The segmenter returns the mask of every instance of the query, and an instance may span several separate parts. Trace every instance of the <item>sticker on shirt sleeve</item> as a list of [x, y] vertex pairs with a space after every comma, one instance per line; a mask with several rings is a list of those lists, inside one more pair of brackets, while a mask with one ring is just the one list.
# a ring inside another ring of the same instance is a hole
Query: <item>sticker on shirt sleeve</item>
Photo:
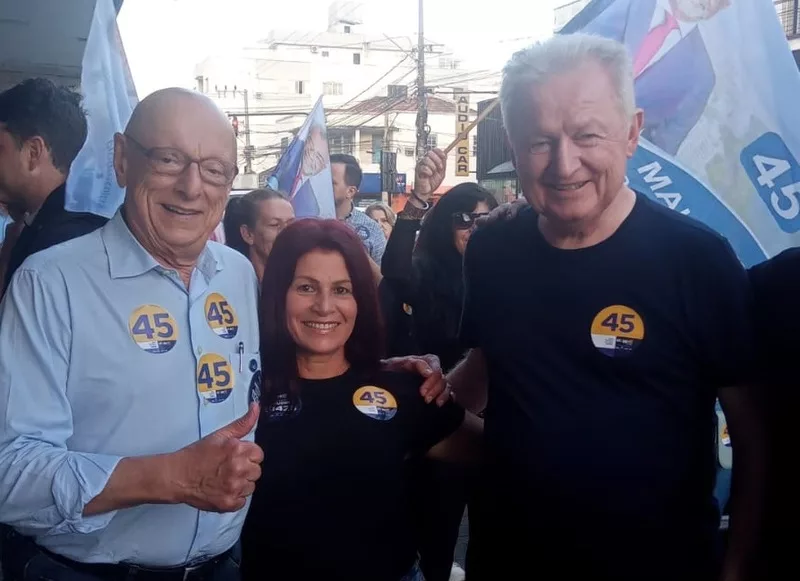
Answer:
[[260, 403], [261, 395], [261, 383], [262, 375], [260, 370], [256, 369], [252, 375], [248, 391], [248, 404], [256, 403]]
[[198, 391], [203, 400], [209, 403], [220, 403], [225, 401], [233, 391], [234, 382], [233, 369], [228, 359], [220, 355], [211, 353], [202, 356], [198, 362], [197, 373], [197, 385]]
[[397, 409], [397, 403], [393, 395], [385, 389], [373, 386], [365, 386], [357, 389], [353, 396], [353, 403], [357, 410], [366, 415], [374, 419], [384, 421], [390, 420], [396, 415]]
[[402, 307], [405, 314], [411, 316], [413, 313], [413, 309], [410, 304], [405, 303], [404, 302]]
[[230, 339], [236, 336], [239, 327], [238, 318], [235, 311], [224, 296], [218, 293], [211, 293], [207, 298], [205, 302], [205, 313], [207, 322], [214, 333], [220, 337]]
[[179, 336], [177, 324], [168, 311], [161, 306], [148, 304], [134, 310], [129, 319], [129, 331], [132, 339], [140, 348], [150, 353], [159, 354], [169, 352], [175, 345]]
[[604, 309], [595, 316], [591, 326], [591, 338], [594, 345], [601, 353], [610, 357], [628, 356], [645, 338], [645, 329], [642, 317], [635, 310], [623, 305], [614, 305]]

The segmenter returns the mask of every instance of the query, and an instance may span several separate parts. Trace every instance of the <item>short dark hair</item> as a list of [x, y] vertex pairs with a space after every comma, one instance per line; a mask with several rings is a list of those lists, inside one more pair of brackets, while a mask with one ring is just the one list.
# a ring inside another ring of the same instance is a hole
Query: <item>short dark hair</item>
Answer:
[[363, 177], [363, 173], [358, 162], [354, 156], [345, 154], [334, 154], [330, 156], [330, 164], [340, 163], [345, 165], [345, 183], [349, 186], [359, 188]]
[[355, 371], [368, 374], [378, 370], [384, 351], [383, 329], [377, 291], [369, 261], [361, 239], [350, 226], [334, 219], [305, 218], [290, 224], [277, 237], [266, 264], [262, 285], [260, 305], [260, 316], [263, 392], [273, 396], [293, 390], [298, 377], [297, 360], [297, 347], [289, 332], [286, 317], [286, 296], [295, 275], [296, 265], [303, 256], [316, 249], [337, 252], [343, 257], [350, 277], [357, 306], [357, 314], [353, 331], [345, 346], [346, 359]]
[[254, 190], [244, 195], [231, 197], [227, 204], [223, 221], [226, 245], [247, 256], [249, 255], [249, 247], [241, 235], [241, 225], [246, 225], [251, 229], [255, 228], [258, 212], [258, 203], [273, 199], [289, 200], [287, 195], [268, 187]]
[[86, 114], [81, 105], [81, 96], [69, 88], [58, 86], [44, 78], [32, 78], [22, 82], [0, 94], [0, 121], [14, 138], [19, 147], [30, 138], [38, 136], [42, 138], [50, 153], [53, 165], [63, 174], [67, 174], [72, 163], [85, 143], [88, 133]]

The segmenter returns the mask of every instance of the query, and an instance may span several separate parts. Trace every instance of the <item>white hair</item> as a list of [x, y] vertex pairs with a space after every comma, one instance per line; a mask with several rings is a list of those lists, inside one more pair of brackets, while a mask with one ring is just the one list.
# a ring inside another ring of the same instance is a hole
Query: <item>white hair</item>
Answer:
[[516, 100], [527, 97], [523, 94], [533, 86], [541, 85], [554, 75], [572, 70], [587, 62], [596, 62], [605, 68], [610, 76], [619, 99], [622, 112], [628, 120], [634, 115], [636, 109], [635, 100], [633, 68], [631, 58], [625, 46], [617, 41], [602, 37], [583, 33], [557, 35], [546, 41], [535, 44], [514, 54], [503, 70], [503, 77], [500, 93], [500, 98], [503, 122], [507, 131], [514, 126], [513, 111], [518, 110]]

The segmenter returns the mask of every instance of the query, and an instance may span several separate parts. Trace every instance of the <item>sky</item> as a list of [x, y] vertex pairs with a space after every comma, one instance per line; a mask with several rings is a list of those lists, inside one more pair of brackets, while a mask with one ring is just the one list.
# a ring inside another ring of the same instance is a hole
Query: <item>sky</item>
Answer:
[[[194, 66], [209, 56], [235, 52], [237, 48], [264, 37], [271, 29], [321, 31], [326, 30], [329, 0], [126, 0], [117, 19], [139, 98], [161, 88], [172, 86], [194, 87]], [[500, 69], [516, 49], [551, 35], [553, 24], [553, 6], [558, 0], [425, 0], [425, 37], [450, 47], [464, 62], [464, 68]], [[418, 0], [364, 0], [364, 31], [398, 36], [416, 34]]]

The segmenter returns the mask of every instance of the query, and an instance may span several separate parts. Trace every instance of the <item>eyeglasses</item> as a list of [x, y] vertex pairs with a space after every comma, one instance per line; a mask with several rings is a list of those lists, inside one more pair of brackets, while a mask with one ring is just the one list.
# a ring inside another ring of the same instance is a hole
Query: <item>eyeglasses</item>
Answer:
[[453, 225], [456, 230], [464, 230], [473, 228], [477, 219], [483, 216], [487, 215], [487, 213], [455, 213], [453, 216]]
[[175, 148], [159, 147], [147, 148], [125, 133], [126, 142], [133, 143], [146, 158], [150, 169], [156, 174], [168, 176], [180, 176], [193, 163], [197, 162], [201, 179], [208, 184], [215, 186], [227, 186], [231, 184], [238, 173], [238, 168], [235, 164], [215, 158], [208, 158], [200, 159], [194, 158]]

